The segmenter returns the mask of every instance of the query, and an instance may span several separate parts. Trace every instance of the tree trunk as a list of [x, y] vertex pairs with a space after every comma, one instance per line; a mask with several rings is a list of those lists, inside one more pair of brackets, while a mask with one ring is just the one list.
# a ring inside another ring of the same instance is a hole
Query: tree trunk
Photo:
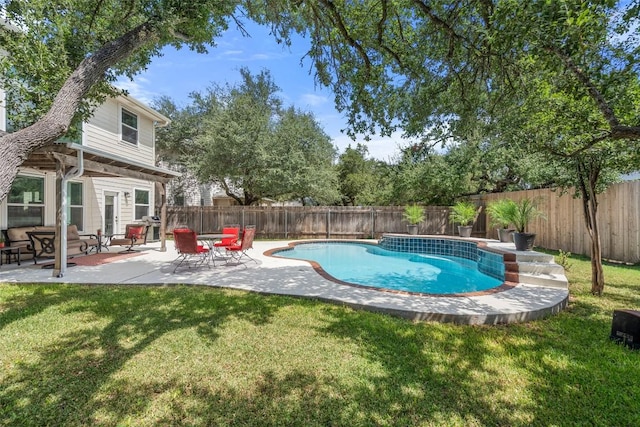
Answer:
[[581, 178], [580, 182], [583, 205], [583, 212], [587, 228], [591, 242], [591, 248], [590, 253], [591, 257], [592, 277], [592, 286], [591, 290], [592, 294], [600, 296], [603, 292], [604, 288], [604, 274], [602, 264], [601, 244], [597, 216], [597, 210], [598, 204], [597, 199], [597, 195], [595, 190], [600, 168], [593, 165], [590, 167], [583, 165], [579, 165], [579, 171]]
[[56, 96], [48, 112], [34, 124], [18, 131], [0, 136], [0, 156], [3, 160], [3, 166], [0, 170], [0, 200], [4, 200], [8, 193], [20, 167], [32, 151], [52, 143], [65, 134], [81, 101], [95, 84], [104, 79], [106, 71], [114, 65], [130, 56], [134, 51], [155, 40], [154, 27], [150, 24], [146, 23], [139, 26], [115, 40], [104, 45], [91, 56], [84, 59], [66, 80]]
[[591, 240], [591, 258], [592, 280], [592, 286], [591, 290], [592, 294], [600, 296], [602, 295], [604, 288], [604, 276], [602, 264], [601, 243], [598, 224], [596, 219], [597, 209], [597, 204], [592, 201], [587, 201], [589, 213], [591, 220], [591, 226], [589, 233]]

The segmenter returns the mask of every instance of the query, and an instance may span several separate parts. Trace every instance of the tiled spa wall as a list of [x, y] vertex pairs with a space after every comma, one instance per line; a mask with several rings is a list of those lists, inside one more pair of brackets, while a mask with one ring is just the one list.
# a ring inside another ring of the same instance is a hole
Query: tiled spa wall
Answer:
[[505, 280], [505, 267], [502, 254], [490, 252], [478, 247], [476, 242], [465, 241], [452, 239], [443, 239], [430, 237], [398, 236], [394, 236], [384, 235], [379, 241], [378, 246], [384, 249], [393, 251], [425, 254], [450, 256], [468, 259], [477, 262], [479, 271], [501, 280]]

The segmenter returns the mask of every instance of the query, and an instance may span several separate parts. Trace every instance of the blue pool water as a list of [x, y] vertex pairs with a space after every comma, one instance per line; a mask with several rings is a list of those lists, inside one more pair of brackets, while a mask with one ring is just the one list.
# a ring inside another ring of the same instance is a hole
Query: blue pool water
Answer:
[[465, 293], [490, 289], [501, 285], [502, 281], [482, 273], [477, 268], [477, 263], [467, 259], [448, 256], [430, 255], [389, 251], [374, 245], [353, 243], [335, 243], [326, 242], [298, 244], [292, 249], [283, 250], [273, 254], [279, 257], [299, 259], [316, 262], [329, 274], [339, 280], [354, 284], [403, 291], [440, 294]]

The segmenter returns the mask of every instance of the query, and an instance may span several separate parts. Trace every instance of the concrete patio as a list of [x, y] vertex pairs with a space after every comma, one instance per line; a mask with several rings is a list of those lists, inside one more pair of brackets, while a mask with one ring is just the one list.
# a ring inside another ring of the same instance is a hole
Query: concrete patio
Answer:
[[[565, 308], [568, 298], [568, 288], [560, 286], [551, 286], [543, 280], [530, 280], [531, 284], [519, 284], [511, 289], [486, 295], [445, 297], [401, 294], [360, 288], [339, 284], [323, 278], [307, 262], [266, 256], [265, 252], [272, 249], [287, 246], [288, 241], [256, 241], [253, 248], [249, 253], [258, 263], [250, 262], [243, 265], [226, 265], [218, 260], [215, 267], [183, 268], [174, 273], [172, 261], [178, 256], [171, 241], [167, 241], [167, 252], [160, 252], [160, 243], [150, 244], [141, 248], [141, 255], [95, 266], [69, 266], [63, 278], [53, 277], [51, 269], [44, 269], [29, 260], [23, 261], [21, 266], [13, 264], [0, 266], [0, 283], [64, 283], [87, 284], [156, 285], [185, 284], [231, 288], [253, 292], [311, 298], [373, 311], [386, 313], [411, 319], [469, 324], [489, 324], [519, 322], [534, 320], [557, 312]], [[528, 257], [531, 253], [519, 253]]]

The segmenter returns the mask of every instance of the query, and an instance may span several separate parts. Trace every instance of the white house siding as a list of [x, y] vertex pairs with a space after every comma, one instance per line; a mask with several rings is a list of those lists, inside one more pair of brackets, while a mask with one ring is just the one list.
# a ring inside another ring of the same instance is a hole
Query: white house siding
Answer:
[[[84, 126], [84, 144], [90, 147], [95, 148], [141, 163], [153, 166], [155, 162], [154, 142], [155, 138], [154, 122], [134, 105], [119, 97], [118, 100], [112, 99], [107, 100], [104, 104], [97, 108], [93, 115]], [[138, 145], [120, 140], [120, 120], [122, 107], [138, 115]]]
[[[116, 214], [118, 218], [117, 233], [124, 233], [126, 224], [140, 222], [134, 218], [135, 210], [135, 206], [134, 199], [135, 189], [149, 191], [149, 214], [154, 215], [154, 207], [155, 183], [147, 181], [125, 178], [114, 179], [106, 178], [93, 178], [93, 190], [92, 201], [96, 205], [92, 210], [93, 214], [91, 218], [91, 222], [94, 232], [99, 228], [103, 229], [102, 219], [102, 212], [104, 212], [104, 192], [118, 192], [118, 205]], [[125, 197], [125, 193], [129, 193], [129, 197]], [[86, 213], [85, 220], [87, 220]]]
[[[117, 99], [110, 99], [97, 109], [91, 119], [83, 125], [83, 133], [82, 144], [141, 163], [153, 166], [155, 162], [154, 155], [155, 125], [153, 117], [141, 107], [125, 98], [121, 97]], [[134, 216], [135, 210], [134, 197], [136, 189], [149, 191], [149, 215], [155, 214], [154, 209], [155, 183], [131, 178], [96, 178], [81, 177], [72, 180], [72, 182], [83, 182], [83, 217], [84, 226], [82, 232], [95, 233], [99, 228], [103, 230], [104, 196], [105, 191], [118, 193], [118, 225], [115, 233], [124, 233], [126, 224], [137, 222]], [[19, 175], [45, 177], [45, 196], [44, 225], [56, 225], [56, 181], [54, 172], [43, 172], [26, 168], [19, 170]], [[138, 115], [139, 144], [135, 145], [120, 140], [120, 110], [121, 106]], [[7, 199], [0, 201], [0, 228], [7, 228]], [[0, 129], [5, 130], [6, 120], [4, 103], [4, 93], [0, 88]], [[130, 195], [125, 199], [125, 193]]]

